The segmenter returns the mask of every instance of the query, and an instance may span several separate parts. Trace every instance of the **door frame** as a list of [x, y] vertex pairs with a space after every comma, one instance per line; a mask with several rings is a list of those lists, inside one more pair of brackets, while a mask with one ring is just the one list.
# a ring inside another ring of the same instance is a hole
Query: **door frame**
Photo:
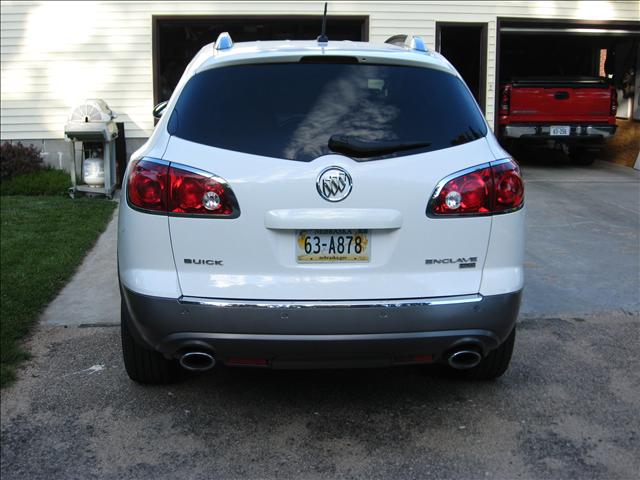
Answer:
[[488, 22], [461, 22], [437, 21], [436, 24], [435, 47], [436, 51], [440, 53], [441, 43], [441, 30], [442, 26], [463, 26], [480, 27], [481, 31], [480, 38], [480, 74], [479, 97], [478, 102], [483, 114], [486, 114], [487, 82], [487, 71], [488, 63], [487, 59], [488, 41]]
[[[233, 20], [262, 20], [266, 21], [275, 20], [318, 20], [318, 35], [320, 31], [322, 15], [236, 15], [170, 15], [159, 14], [161, 15], [152, 15], [152, 68], [153, 102], [154, 106], [158, 103], [159, 83], [159, 27], [161, 22], [166, 21], [179, 21], [202, 20], [220, 21]], [[333, 19], [342, 20], [352, 20], [361, 21], [361, 37], [363, 42], [369, 42], [370, 21], [369, 15], [327, 15], [327, 22]], [[215, 42], [216, 38], [212, 38], [210, 42]]]

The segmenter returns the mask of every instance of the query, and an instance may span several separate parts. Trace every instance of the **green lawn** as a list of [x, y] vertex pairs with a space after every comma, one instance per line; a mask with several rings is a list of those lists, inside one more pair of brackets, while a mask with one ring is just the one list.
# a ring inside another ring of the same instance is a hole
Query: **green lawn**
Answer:
[[26, 335], [43, 310], [70, 278], [110, 219], [116, 206], [115, 202], [96, 199], [80, 198], [73, 200], [60, 196], [1, 196], [0, 204], [0, 386], [5, 386], [15, 378], [15, 366], [30, 355], [19, 346], [19, 340]]
[[33, 195], [38, 196], [47, 195], [60, 196], [67, 195], [67, 191], [71, 184], [69, 174], [65, 171], [53, 169], [45, 169], [27, 174], [18, 175], [11, 178], [0, 181], [0, 195]]

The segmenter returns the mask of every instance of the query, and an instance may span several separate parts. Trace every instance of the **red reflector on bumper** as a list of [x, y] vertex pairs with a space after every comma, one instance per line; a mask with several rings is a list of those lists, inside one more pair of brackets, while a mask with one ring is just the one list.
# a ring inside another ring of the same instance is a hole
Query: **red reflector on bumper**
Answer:
[[394, 364], [404, 364], [425, 363], [429, 363], [433, 362], [433, 355], [429, 354], [424, 354], [420, 355], [414, 355], [398, 357], [394, 357]]
[[265, 359], [257, 358], [233, 357], [229, 357], [225, 362], [227, 365], [238, 366], [267, 366], [269, 362]]
[[413, 357], [413, 361], [416, 362], [421, 363], [432, 362], [433, 360], [433, 356], [429, 354], [425, 354], [427, 355], [417, 355]]

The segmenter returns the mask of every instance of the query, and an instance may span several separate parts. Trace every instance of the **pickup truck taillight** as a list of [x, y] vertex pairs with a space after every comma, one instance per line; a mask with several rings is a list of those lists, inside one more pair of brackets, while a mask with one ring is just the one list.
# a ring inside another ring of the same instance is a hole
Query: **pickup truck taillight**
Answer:
[[510, 113], [511, 89], [511, 85], [506, 85], [508, 86], [503, 87], [501, 91], [500, 101], [499, 108], [499, 115], [509, 115]]
[[236, 218], [240, 214], [234, 193], [224, 180], [210, 173], [161, 161], [144, 159], [137, 160], [132, 167], [127, 186], [127, 197], [130, 205], [137, 209], [155, 213], [163, 213], [173, 215], [202, 216]]
[[519, 168], [516, 163], [511, 160], [507, 160], [483, 165], [459, 172], [441, 181], [434, 192], [427, 208], [427, 215], [432, 216], [460, 216], [487, 215], [512, 212], [521, 208], [524, 202], [524, 187]]
[[610, 101], [610, 115], [614, 117], [617, 113], [618, 104], [617, 97], [617, 92], [616, 90], [613, 86], [610, 90], [611, 94]]

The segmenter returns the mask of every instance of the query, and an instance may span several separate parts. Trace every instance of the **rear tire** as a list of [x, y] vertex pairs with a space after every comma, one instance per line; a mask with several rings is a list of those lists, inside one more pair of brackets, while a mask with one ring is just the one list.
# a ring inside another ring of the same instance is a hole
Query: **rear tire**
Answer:
[[505, 373], [509, 366], [515, 344], [516, 328], [514, 327], [512, 331], [505, 341], [497, 348], [491, 351], [477, 366], [470, 369], [462, 370], [457, 370], [449, 367], [449, 372], [455, 377], [470, 380], [490, 380], [495, 379], [501, 376]]
[[167, 359], [159, 353], [145, 348], [137, 343], [130, 330], [130, 325], [131, 321], [129, 313], [124, 301], [121, 301], [121, 328], [122, 348], [125, 368], [129, 377], [134, 381], [143, 384], [163, 384], [172, 383], [179, 379], [180, 375], [180, 371], [177, 361]]

